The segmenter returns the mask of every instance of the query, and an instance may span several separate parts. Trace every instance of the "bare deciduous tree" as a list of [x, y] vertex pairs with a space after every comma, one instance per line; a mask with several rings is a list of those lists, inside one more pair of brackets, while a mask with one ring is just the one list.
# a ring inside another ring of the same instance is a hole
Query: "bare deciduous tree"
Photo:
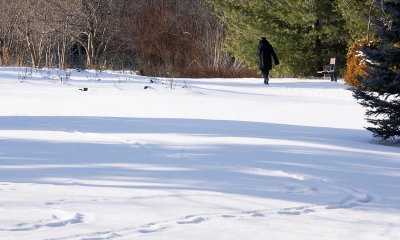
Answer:
[[211, 9], [201, 1], [197, 0], [137, 0], [129, 6], [129, 10], [132, 14], [123, 20], [121, 33], [125, 42], [129, 42], [134, 49], [138, 56], [138, 66], [145, 74], [156, 75], [168, 74], [173, 75], [183, 75], [188, 71], [195, 69], [199, 71], [225, 67], [229, 60], [231, 59], [227, 53], [223, 51], [223, 45], [225, 40], [224, 29], [222, 25], [217, 18], [213, 16]]
[[191, 71], [203, 71], [230, 67], [232, 64], [230, 56], [222, 49], [225, 41], [224, 27], [212, 13], [211, 8], [201, 0], [71, 0], [16, 0], [12, 1], [0, 0], [0, 19], [0, 65], [20, 64], [29, 64], [35, 67], [58, 67], [64, 69], [71, 65], [89, 68], [130, 67], [143, 70], [145, 74], [158, 75], [182, 75]]
[[109, 45], [113, 39], [118, 37], [119, 33], [119, 21], [122, 16], [122, 10], [127, 1], [128, 0], [72, 0], [68, 3], [74, 7], [71, 11], [71, 16], [69, 24], [73, 26], [77, 29], [77, 34], [72, 36], [85, 49], [86, 55], [86, 66], [90, 68], [98, 67], [106, 63], [106, 59], [104, 55], [110, 46]]

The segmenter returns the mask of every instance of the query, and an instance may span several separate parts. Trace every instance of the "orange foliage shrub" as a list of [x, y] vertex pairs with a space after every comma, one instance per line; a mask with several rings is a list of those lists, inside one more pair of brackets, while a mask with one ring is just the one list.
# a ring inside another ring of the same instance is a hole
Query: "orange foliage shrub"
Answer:
[[350, 47], [347, 54], [347, 64], [345, 74], [345, 82], [355, 87], [360, 88], [362, 87], [362, 83], [357, 79], [357, 76], [365, 76], [368, 74], [363, 70], [368, 67], [361, 51], [362, 50], [368, 47], [370, 47], [375, 43], [369, 42], [366, 41], [368, 40], [359, 40], [355, 42], [350, 46]]

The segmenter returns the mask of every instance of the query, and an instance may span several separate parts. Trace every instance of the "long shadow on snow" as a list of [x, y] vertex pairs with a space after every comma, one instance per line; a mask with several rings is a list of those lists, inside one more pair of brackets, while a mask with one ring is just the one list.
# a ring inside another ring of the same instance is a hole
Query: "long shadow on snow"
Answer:
[[[190, 119], [113, 118], [105, 117], [0, 117], [0, 130], [37, 130], [94, 133], [120, 133], [165, 134], [166, 139], [172, 134], [194, 137], [205, 137], [209, 140], [221, 139], [215, 143], [187, 144], [150, 142], [143, 145], [134, 142], [94, 143], [65, 142], [13, 139], [0, 139], [0, 181], [77, 185], [89, 187], [103, 187], [184, 190], [204, 190], [305, 202], [312, 204], [324, 204], [341, 201], [347, 195], [331, 189], [320, 179], [331, 183], [335, 186], [365, 190], [373, 189], [375, 194], [384, 196], [386, 207], [400, 208], [397, 203], [399, 198], [400, 186], [392, 183], [399, 182], [400, 152], [398, 148], [368, 144], [370, 136], [366, 131], [358, 130], [310, 127], [263, 123]], [[258, 140], [273, 140], [266, 143], [257, 143]], [[242, 141], [233, 143], [225, 137]]]

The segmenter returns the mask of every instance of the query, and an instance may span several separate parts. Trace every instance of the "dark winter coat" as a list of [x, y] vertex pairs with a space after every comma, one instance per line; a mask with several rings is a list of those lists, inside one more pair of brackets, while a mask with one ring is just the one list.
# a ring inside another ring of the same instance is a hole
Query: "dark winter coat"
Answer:
[[260, 64], [259, 67], [261, 71], [270, 70], [272, 69], [272, 58], [274, 59], [275, 65], [279, 65], [279, 61], [275, 52], [271, 44], [266, 40], [260, 40], [259, 47], [258, 45], [259, 64]]

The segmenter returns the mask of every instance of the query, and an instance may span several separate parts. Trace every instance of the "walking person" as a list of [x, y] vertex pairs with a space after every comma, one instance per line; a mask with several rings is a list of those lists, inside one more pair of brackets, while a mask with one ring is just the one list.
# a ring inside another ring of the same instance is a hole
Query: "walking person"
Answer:
[[262, 37], [259, 43], [258, 49], [259, 61], [260, 64], [259, 67], [261, 71], [264, 78], [264, 84], [268, 85], [269, 81], [269, 73], [271, 69], [272, 71], [272, 57], [274, 60], [275, 65], [279, 65], [279, 61], [277, 56], [272, 46], [267, 40], [265, 37]]

